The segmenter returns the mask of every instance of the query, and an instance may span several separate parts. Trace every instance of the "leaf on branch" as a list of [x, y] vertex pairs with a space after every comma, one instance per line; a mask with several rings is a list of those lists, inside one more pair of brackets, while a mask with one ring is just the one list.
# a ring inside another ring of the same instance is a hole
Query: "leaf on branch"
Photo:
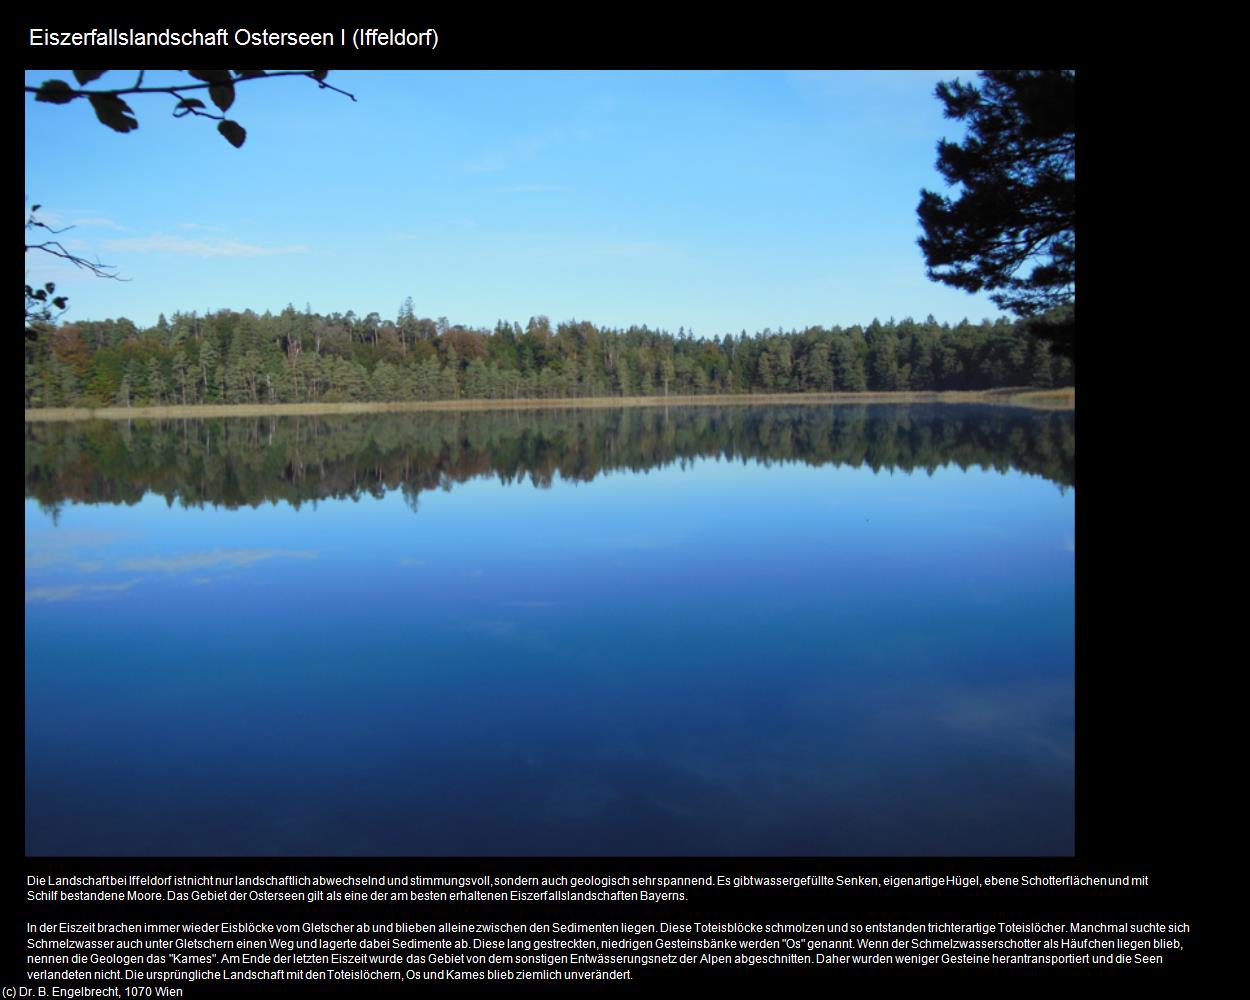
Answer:
[[328, 70], [313, 70], [310, 74], [313, 79], [320, 82], [324, 80], [328, 74]]
[[246, 130], [236, 122], [228, 119], [218, 123], [218, 130], [236, 149], [243, 145], [246, 138]]
[[107, 70], [72, 70], [73, 74], [80, 86], [84, 86], [103, 76]]
[[88, 97], [99, 121], [118, 132], [125, 133], [138, 128], [138, 123], [131, 108], [118, 96], [111, 94], [90, 94]]
[[177, 104], [173, 113], [175, 117], [183, 117], [191, 113], [194, 109], [207, 107], [202, 100], [194, 98], [182, 98]]
[[233, 104], [235, 95], [232, 82], [224, 84], [213, 84], [209, 89], [209, 95], [215, 105], [223, 112], [227, 110]]
[[232, 79], [228, 70], [187, 70], [188, 74], [194, 78], [212, 84], [220, 84], [227, 85], [231, 83]]
[[67, 103], [78, 96], [67, 82], [56, 79], [44, 81], [37, 90], [35, 96], [35, 101], [59, 104]]

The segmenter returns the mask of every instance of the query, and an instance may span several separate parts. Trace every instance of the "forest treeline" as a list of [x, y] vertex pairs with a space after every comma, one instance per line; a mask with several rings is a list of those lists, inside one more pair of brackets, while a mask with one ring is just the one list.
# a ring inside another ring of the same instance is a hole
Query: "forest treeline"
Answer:
[[1065, 489], [1075, 482], [1075, 414], [1071, 411], [1042, 411], [987, 405], [886, 405], [705, 407], [508, 411], [465, 411], [385, 414], [29, 423], [25, 424], [25, 494], [54, 512], [64, 502], [134, 504], [150, 493], [192, 507], [211, 505], [232, 508], [285, 500], [293, 505], [330, 498], [380, 497], [399, 489], [415, 511], [420, 493], [484, 476], [547, 487], [557, 478], [586, 482], [614, 469], [638, 471], [701, 459], [843, 465], [873, 469], [932, 472], [946, 465], [1020, 471], [1045, 477]]
[[409, 298], [393, 320], [351, 313], [322, 315], [289, 307], [278, 314], [225, 310], [205, 314], [177, 313], [143, 329], [126, 319], [44, 325], [26, 345], [25, 407], [180, 405], [184, 404], [529, 399], [794, 392], [929, 391], [1073, 385], [1073, 362], [1052, 354], [1047, 343], [1030, 335], [1021, 321], [939, 324], [933, 319], [774, 331], [708, 339], [640, 327], [609, 329], [576, 319], [553, 326], [546, 316], [532, 317], [525, 327], [501, 320], [493, 330], [471, 329], [441, 319], [417, 318]]

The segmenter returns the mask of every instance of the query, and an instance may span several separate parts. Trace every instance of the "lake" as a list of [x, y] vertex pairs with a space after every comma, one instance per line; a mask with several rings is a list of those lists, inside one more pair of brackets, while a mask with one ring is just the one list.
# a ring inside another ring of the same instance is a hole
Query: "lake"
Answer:
[[1071, 855], [1074, 851], [1074, 707], [1075, 415], [999, 405], [818, 405], [433, 412], [350, 416], [25, 424], [26, 851], [30, 855], [606, 855]]

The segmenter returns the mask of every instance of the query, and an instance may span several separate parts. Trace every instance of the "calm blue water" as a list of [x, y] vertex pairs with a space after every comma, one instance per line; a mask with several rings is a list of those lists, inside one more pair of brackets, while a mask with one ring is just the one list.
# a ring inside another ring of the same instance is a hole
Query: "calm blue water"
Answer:
[[1065, 855], [1074, 852], [1074, 490], [1012, 468], [920, 471], [703, 457], [639, 470], [604, 470], [588, 482], [554, 477], [546, 489], [485, 476], [421, 493], [418, 511], [398, 490], [310, 504], [188, 508], [151, 493], [134, 505], [26, 502], [26, 845], [32, 855]]

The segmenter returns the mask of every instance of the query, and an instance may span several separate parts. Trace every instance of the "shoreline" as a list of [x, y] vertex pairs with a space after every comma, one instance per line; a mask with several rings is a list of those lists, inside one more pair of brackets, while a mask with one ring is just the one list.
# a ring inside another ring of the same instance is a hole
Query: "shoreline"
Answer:
[[1075, 410], [1075, 387], [1055, 389], [1008, 389], [936, 392], [863, 392], [607, 397], [492, 400], [482, 399], [429, 401], [251, 404], [206, 404], [145, 407], [55, 408], [25, 409], [25, 423], [96, 420], [207, 419], [225, 417], [324, 415], [401, 412], [612, 408], [717, 405], [850, 405], [870, 403], [980, 403], [1048, 410]]

